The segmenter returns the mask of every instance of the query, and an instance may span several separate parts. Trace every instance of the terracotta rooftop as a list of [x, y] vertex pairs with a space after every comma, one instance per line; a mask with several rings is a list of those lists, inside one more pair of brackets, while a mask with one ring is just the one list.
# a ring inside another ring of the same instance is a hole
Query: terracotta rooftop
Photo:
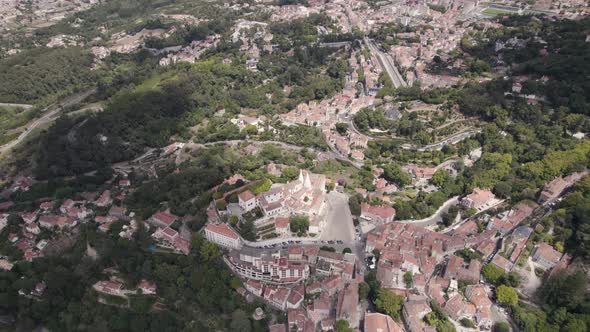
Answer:
[[239, 239], [239, 235], [225, 223], [220, 223], [222, 224], [207, 224], [206, 229], [215, 233], [220, 234], [233, 239]]
[[471, 200], [477, 206], [479, 206], [496, 197], [495, 196], [489, 189], [487, 189], [475, 188], [471, 194], [467, 195], [467, 199]]
[[362, 203], [361, 206], [362, 213], [369, 213], [384, 218], [389, 218], [395, 215], [396, 210], [392, 207], [385, 205], [373, 206], [366, 203]]
[[249, 190], [243, 192], [238, 195], [240, 200], [244, 201], [248, 201], [255, 198], [254, 194]]
[[539, 244], [535, 251], [535, 256], [539, 254], [542, 258], [555, 264], [559, 261], [562, 255], [561, 253], [556, 250], [551, 246], [545, 243], [540, 243], [542, 244]]
[[502, 256], [498, 254], [496, 254], [493, 259], [492, 262], [493, 264], [502, 269], [508, 272], [512, 269], [513, 265], [509, 260]]
[[156, 212], [151, 218], [162, 222], [169, 226], [170, 225], [175, 221], [176, 221], [178, 217], [172, 214], [166, 212], [160, 211], [158, 212]]
[[275, 228], [288, 228], [290, 223], [289, 218], [283, 217], [278, 217], [276, 218], [275, 219]]
[[390, 316], [378, 313], [368, 313], [365, 315], [364, 332], [402, 332], [402, 329]]

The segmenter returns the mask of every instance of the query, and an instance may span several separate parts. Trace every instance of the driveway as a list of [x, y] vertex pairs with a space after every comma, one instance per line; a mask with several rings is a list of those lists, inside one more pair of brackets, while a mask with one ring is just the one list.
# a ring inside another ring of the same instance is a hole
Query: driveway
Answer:
[[326, 215], [327, 223], [321, 235], [321, 240], [340, 240], [346, 243], [350, 243], [354, 242], [354, 236], [355, 234], [353, 220], [348, 204], [348, 200], [347, 195], [333, 191], [327, 194], [327, 207], [328, 211]]
[[538, 289], [542, 284], [542, 280], [535, 274], [535, 263], [533, 262], [531, 257], [528, 257], [527, 262], [528, 271], [527, 268], [518, 268], [517, 271], [520, 275], [524, 277], [521, 287], [522, 287], [522, 292], [526, 295], [530, 297], [534, 296], [534, 295]]

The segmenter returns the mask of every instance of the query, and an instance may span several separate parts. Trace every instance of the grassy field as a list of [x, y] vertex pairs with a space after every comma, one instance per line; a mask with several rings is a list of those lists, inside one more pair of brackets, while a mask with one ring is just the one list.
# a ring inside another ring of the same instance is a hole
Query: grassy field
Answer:
[[9, 141], [18, 136], [18, 132], [13, 130], [22, 126], [23, 126], [31, 120], [37, 112], [35, 108], [27, 110], [19, 107], [7, 106], [0, 106], [0, 145], [4, 144]]
[[147, 79], [141, 83], [141, 84], [136, 87], [135, 91], [140, 92], [144, 92], [158, 88], [158, 87], [161, 82], [169, 79], [173, 79], [177, 72], [173, 71], [168, 71], [160, 74], [157, 74]]
[[514, 11], [505, 10], [496, 8], [487, 8], [483, 10], [482, 13], [489, 15], [508, 15], [512, 14], [513, 15], [518, 13]]

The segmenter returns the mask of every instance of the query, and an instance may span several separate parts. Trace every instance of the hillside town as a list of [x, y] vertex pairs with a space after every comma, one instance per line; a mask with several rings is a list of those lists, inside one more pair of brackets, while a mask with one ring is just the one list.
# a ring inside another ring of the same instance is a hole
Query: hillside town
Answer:
[[[534, 202], [524, 202], [491, 216], [484, 211], [503, 203], [489, 190], [476, 188], [473, 193], [463, 198], [459, 204], [476, 210], [476, 216], [460, 220], [448, 231], [440, 233], [421, 226], [394, 221], [395, 210], [389, 206], [374, 206], [363, 204], [361, 218], [372, 222], [376, 227], [364, 235], [359, 253], [326, 251], [334, 241], [311, 241], [306, 238], [281, 242], [271, 242], [263, 248], [244, 240], [237, 231], [217, 218], [211, 219], [204, 231], [207, 239], [225, 248], [224, 261], [230, 269], [244, 280], [244, 286], [237, 291], [247, 299], [260, 298], [275, 308], [287, 312], [288, 330], [311, 331], [333, 329], [336, 321], [344, 319], [353, 327], [369, 331], [368, 327], [384, 331], [430, 331], [423, 318], [433, 311], [430, 301], [435, 301], [457, 327], [462, 319], [473, 321], [477, 329], [489, 331], [496, 320], [507, 319], [502, 308], [494, 302], [494, 286], [489, 284], [482, 274], [482, 266], [491, 264], [506, 273], [527, 274], [520, 263], [524, 261], [538, 269], [555, 273], [569, 264], [571, 257], [564, 255], [545, 243], [537, 244], [530, 253], [525, 248], [534, 229], [524, 224], [540, 206]], [[366, 312], [357, 292], [365, 274], [373, 270], [381, 287], [405, 298], [402, 323], [372, 317], [378, 313]], [[546, 186], [545, 192], [563, 192], [556, 180]], [[360, 243], [344, 243], [337, 247], [356, 246]], [[254, 201], [254, 196], [247, 191], [249, 197]], [[541, 198], [539, 204], [546, 200]]]
[[[11, 84], [26, 82], [26, 89], [0, 88], [0, 178], [0, 324], [15, 330], [357, 332], [587, 331], [590, 327], [588, 282], [590, 191], [589, 105], [586, 64], [590, 39], [587, 0], [496, 1], [462, 0], [408, 1], [346, 0], [186, 2], [11, 0], [0, 3], [0, 32], [8, 34], [0, 42], [0, 71], [24, 70], [11, 76]], [[46, 69], [63, 58], [66, 64], [55, 71]], [[39, 62], [35, 57], [45, 52], [56, 56]], [[44, 82], [62, 71], [70, 76]]]
[[[534, 224], [534, 213], [551, 206], [566, 190], [588, 172], [575, 173], [567, 178], [557, 178], [546, 185], [537, 202], [522, 202], [512, 207], [507, 206], [488, 189], [476, 188], [458, 202], [459, 206], [473, 211], [474, 215], [467, 217], [458, 216], [451, 226], [438, 233], [431, 227], [394, 219], [397, 211], [387, 203], [376, 204], [362, 203], [358, 220], [371, 225], [358, 239], [323, 240], [322, 232], [331, 227], [328, 223], [347, 223], [345, 220], [325, 218], [333, 207], [327, 202], [334, 179], [300, 169], [297, 178], [286, 183], [277, 183], [260, 190], [257, 182], [249, 183], [240, 175], [229, 177], [223, 184], [234, 186], [225, 195], [237, 195], [237, 203], [221, 204], [214, 199], [207, 212], [208, 222], [202, 232], [204, 238], [222, 248], [225, 265], [242, 280], [242, 286], [236, 291], [248, 301], [258, 299], [287, 314], [287, 325], [274, 325], [271, 330], [327, 331], [334, 328], [337, 321], [346, 320], [351, 327], [367, 331], [371, 328], [384, 331], [429, 331], [424, 318], [434, 310], [442, 310], [455, 325], [467, 318], [481, 330], [489, 330], [495, 321], [507, 319], [505, 312], [494, 300], [494, 288], [482, 274], [482, 266], [493, 265], [505, 273], [515, 273], [528, 282], [531, 277], [524, 267], [531, 266], [534, 270], [555, 272], [568, 266], [571, 257], [542, 242], [529, 249], [531, 236], [539, 226]], [[158, 211], [142, 221], [122, 203], [124, 197], [134, 190], [130, 179], [116, 174], [110, 188], [100, 192], [88, 192], [60, 201], [42, 201], [33, 212], [0, 214], [1, 227], [19, 230], [8, 234], [8, 241], [29, 261], [59, 252], [78, 231], [80, 224], [95, 223], [101, 232], [112, 233], [114, 228], [118, 237], [131, 242], [139, 228], [148, 230], [158, 249], [181, 255], [189, 255], [191, 245], [182, 218], [164, 210]], [[363, 284], [367, 273], [373, 273], [381, 288], [404, 298], [402, 321], [395, 321], [384, 315], [372, 312], [359, 297], [359, 285]], [[142, 280], [138, 285], [128, 286], [117, 275], [116, 270], [109, 270], [110, 279], [101, 280], [92, 287], [99, 293], [128, 300], [138, 294], [158, 295], [157, 287], [148, 280]], [[28, 191], [35, 181], [27, 176], [16, 180], [3, 194]], [[252, 241], [244, 239], [236, 227], [248, 221], [253, 220], [258, 236]], [[296, 230], [292, 225], [299, 218], [305, 218], [304, 230]], [[162, 151], [167, 158], [179, 153], [178, 149], [171, 148]], [[2, 268], [9, 271], [15, 263], [3, 258]], [[0, 207], [4, 210], [12, 210], [11, 201], [5, 201]], [[22, 296], [35, 296], [43, 291], [41, 285], [37, 291]], [[87, 251], [91, 256], [95, 249], [88, 246]], [[432, 309], [432, 300], [441, 308]], [[522, 288], [523, 295], [532, 290]]]

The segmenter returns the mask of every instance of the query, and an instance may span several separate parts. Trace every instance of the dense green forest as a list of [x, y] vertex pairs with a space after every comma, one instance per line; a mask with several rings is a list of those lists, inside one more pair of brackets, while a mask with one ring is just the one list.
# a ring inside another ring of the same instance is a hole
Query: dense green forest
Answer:
[[91, 71], [92, 57], [87, 50], [79, 48], [57, 49], [45, 49], [39, 48], [30, 50], [8, 58], [0, 60], [0, 75], [2, 79], [0, 83], [0, 102], [25, 103], [34, 103], [52, 95], [58, 95], [62, 97], [87, 87], [95, 82], [97, 75]]
[[[577, 21], [555, 21], [524, 17], [510, 17], [502, 21], [504, 27], [466, 36], [462, 43], [463, 50], [478, 60], [488, 63], [491, 68], [500, 68], [506, 64], [511, 65], [513, 77], [524, 78], [521, 93], [527, 97], [514, 96], [512, 92], [513, 80], [497, 79], [485, 84], [469, 84], [457, 94], [457, 102], [463, 114], [478, 116], [490, 123], [478, 138], [484, 149], [484, 155], [474, 168], [466, 172], [474, 185], [490, 186], [511, 196], [513, 201], [535, 197], [541, 186], [555, 177], [590, 167], [590, 145], [587, 141], [579, 142], [570, 135], [578, 131], [587, 132], [590, 88], [588, 83], [590, 46], [585, 40], [590, 23], [588, 19]], [[589, 296], [587, 290], [587, 276], [579, 272], [561, 272], [547, 278], [537, 294], [541, 307], [535, 307], [521, 303], [510, 308], [515, 321], [523, 331], [586, 331], [590, 317]], [[588, 256], [588, 213], [590, 206], [588, 199], [588, 178], [584, 178], [565, 198], [551, 215], [542, 220], [544, 231], [537, 236], [587, 263]], [[523, 46], [511, 47], [513, 42], [520, 39], [525, 41]], [[499, 51], [495, 51], [495, 45], [508, 45]], [[534, 95], [537, 101], [529, 103], [530, 95]]]
[[[248, 318], [256, 305], [246, 305], [243, 300], [233, 289], [241, 284], [223, 265], [218, 248], [207, 245], [200, 235], [193, 236], [191, 255], [183, 256], [150, 252], [151, 239], [144, 228], [138, 232], [134, 241], [121, 240], [117, 234], [105, 235], [90, 227], [82, 227], [78, 242], [60, 256], [39, 258], [32, 263], [23, 262], [16, 265], [13, 270], [0, 273], [0, 306], [5, 313], [13, 313], [17, 318], [19, 329], [30, 330], [41, 324], [52, 330], [61, 331], [193, 331], [226, 330], [262, 331], [266, 329], [265, 320], [253, 322]], [[142, 304], [141, 298], [126, 311], [113, 306], [96, 304], [98, 295], [90, 288], [96, 281], [108, 279], [108, 275], [103, 272], [105, 268], [114, 266], [123, 278], [127, 287], [133, 289], [141, 279], [145, 278], [156, 283], [158, 288], [158, 309], [150, 310], [150, 306]], [[41, 279], [47, 284], [47, 291], [39, 298], [20, 296], [19, 289], [28, 294]], [[87, 244], [95, 248], [100, 256], [96, 261], [85, 254]]]
[[[502, 21], [504, 27], [485, 32], [480, 32], [463, 38], [462, 46], [465, 51], [492, 65], [498, 65], [498, 55], [493, 51], [497, 41], [506, 44], [505, 48], [500, 50], [502, 60], [505, 64], [513, 66], [513, 75], [530, 75], [532, 79], [527, 80], [523, 87], [522, 92], [526, 94], [536, 94], [547, 97], [549, 102], [559, 113], [590, 114], [590, 102], [589, 98], [590, 84], [587, 79], [590, 72], [588, 64], [590, 60], [590, 45], [585, 41], [590, 25], [590, 19], [586, 18], [578, 21], [562, 20], [558, 21], [533, 19], [526, 17], [513, 16]], [[510, 47], [509, 39], [526, 40], [526, 47]], [[545, 84], [540, 80], [544, 75], [550, 78]]]
[[[205, 142], [245, 138], [246, 133], [230, 122], [229, 115], [237, 115], [242, 108], [258, 109], [263, 114], [271, 115], [288, 111], [300, 103], [316, 99], [322, 99], [342, 89], [345, 77], [349, 70], [348, 63], [333, 56], [340, 50], [307, 45], [295, 47], [294, 56], [289, 56], [284, 53], [267, 54], [260, 59], [259, 72], [250, 72], [235, 59], [236, 64], [223, 64], [213, 52], [209, 58], [191, 66], [182, 64], [165, 73], [157, 71], [150, 56], [118, 57], [108, 65], [113, 69], [109, 75], [101, 79], [98, 92], [106, 96], [113, 95], [105, 111], [84, 119], [60, 119], [41, 137], [36, 153], [36, 175], [41, 178], [53, 176], [65, 176], [85, 173], [118, 161], [127, 160], [147, 148], [161, 147], [169, 143], [172, 136], [185, 140], [194, 135], [197, 140]], [[281, 140], [286, 142], [324, 149], [326, 145], [320, 132], [312, 127], [286, 127], [276, 123], [277, 134], [262, 138]], [[135, 89], [124, 88], [125, 84], [139, 84], [138, 80], [146, 77], [155, 78], [157, 84], [153, 87], [143, 88], [141, 84]], [[312, 16], [307, 19], [296, 20], [292, 23], [307, 29], [318, 20], [326, 20], [324, 16]], [[286, 38], [291, 32], [276, 27], [279, 38], [284, 32], [285, 40], [292, 47], [300, 42]], [[283, 91], [284, 86], [293, 87], [292, 91], [286, 96]], [[226, 112], [226, 116], [212, 116], [219, 111]], [[137, 73], [130, 72], [129, 67], [139, 69]], [[221, 48], [216, 52], [224, 53], [227, 49]], [[324, 69], [328, 75], [321, 74]]]

